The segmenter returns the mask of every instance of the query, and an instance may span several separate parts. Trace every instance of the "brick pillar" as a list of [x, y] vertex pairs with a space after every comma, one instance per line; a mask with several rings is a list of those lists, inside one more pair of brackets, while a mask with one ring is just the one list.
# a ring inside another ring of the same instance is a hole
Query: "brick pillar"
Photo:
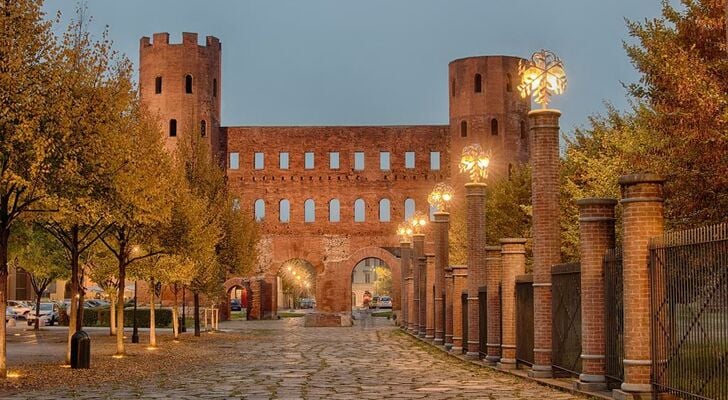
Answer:
[[462, 319], [462, 306], [461, 297], [462, 293], [467, 292], [468, 270], [465, 265], [452, 266], [453, 274], [453, 310], [452, 314], [453, 324], [453, 343], [452, 352], [458, 354], [463, 352], [465, 345], [463, 342]]
[[560, 111], [544, 109], [529, 112], [531, 132], [531, 147], [533, 227], [534, 324], [534, 364], [528, 375], [535, 377], [552, 377], [552, 359], [551, 355], [552, 343], [552, 319], [551, 266], [560, 263], [559, 187], [559, 123]]
[[410, 268], [410, 272], [406, 279], [407, 281], [407, 296], [408, 302], [407, 307], [407, 321], [406, 330], [411, 333], [415, 333], [415, 323], [413, 319], [416, 312], [414, 300], [415, 296], [414, 287], [414, 281], [413, 277], [412, 268]]
[[449, 213], [445, 212], [434, 212], [433, 228], [435, 255], [435, 266], [434, 287], [435, 291], [434, 312], [434, 322], [435, 326], [434, 339], [434, 343], [438, 345], [443, 345], [445, 336], [444, 327], [444, 322], [445, 316], [443, 312], [443, 295], [445, 292], [445, 278], [446, 268], [449, 268]]
[[411, 260], [413, 273], [412, 272], [413, 292], [413, 312], [409, 318], [412, 322], [412, 327], [411, 332], [416, 335], [418, 335], [420, 330], [420, 317], [421, 289], [420, 291], [421, 275], [420, 258], [424, 256], [424, 234], [414, 234], [412, 238], [412, 256]]
[[501, 275], [502, 296], [501, 298], [502, 306], [502, 317], [501, 322], [502, 326], [501, 351], [501, 356], [497, 365], [499, 369], [516, 369], [516, 358], [516, 277], [525, 273], [525, 247], [526, 239], [520, 238], [500, 239], [501, 247], [502, 277]]
[[664, 229], [663, 190], [663, 178], [653, 174], [622, 175], [619, 180], [622, 195], [623, 241], [622, 247], [623, 267], [624, 324], [624, 381], [621, 386], [621, 390], [615, 390], [614, 398], [641, 398], [648, 399], [651, 391], [650, 379], [651, 365], [651, 330], [650, 295], [648, 265], [649, 256], [648, 243], [650, 238], [661, 235]]
[[445, 320], [444, 345], [446, 350], [450, 350], [453, 346], [453, 301], [454, 293], [453, 270], [449, 265], [445, 270], [445, 274], [444, 278], [445, 284]]
[[426, 291], [425, 295], [426, 301], [425, 313], [426, 311], [425, 325], [426, 329], [425, 340], [430, 342], [434, 342], [435, 324], [435, 314], [434, 316], [435, 308], [435, 290], [434, 283], [436, 271], [435, 270], [435, 255], [430, 253], [431, 254], [426, 254]]
[[499, 361], [501, 354], [501, 314], [500, 295], [501, 271], [502, 267], [501, 262], [501, 246], [486, 246], [486, 260], [487, 314], [487, 340], [486, 344], [487, 350], [487, 354], [485, 359], [487, 364], [494, 365]]
[[400, 244], [400, 256], [401, 296], [400, 311], [397, 320], [400, 327], [407, 329], [408, 311], [408, 302], [412, 300], [408, 297], [407, 279], [410, 274], [411, 244], [403, 240]]
[[481, 286], [485, 286], [485, 249], [486, 245], [485, 226], [485, 205], [486, 185], [482, 183], [469, 183], [465, 185], [466, 189], [467, 214], [468, 272], [468, 340], [466, 357], [474, 359], [479, 358], [479, 306], [478, 291]]
[[249, 298], [251, 305], [250, 315], [249, 319], [255, 320], [259, 320], [263, 318], [261, 305], [262, 301], [262, 289], [261, 281], [257, 279], [253, 279], [250, 283], [250, 287], [252, 294]]
[[603, 260], [605, 252], [615, 246], [615, 210], [616, 199], [589, 198], [576, 201], [580, 211], [579, 224], [580, 231], [581, 283], [582, 372], [576, 385], [578, 390], [596, 391], [606, 389], [605, 366], [605, 304], [604, 267]]

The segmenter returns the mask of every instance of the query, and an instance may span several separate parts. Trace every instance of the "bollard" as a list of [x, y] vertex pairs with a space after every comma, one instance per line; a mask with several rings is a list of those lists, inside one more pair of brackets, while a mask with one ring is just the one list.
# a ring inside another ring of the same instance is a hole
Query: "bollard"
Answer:
[[90, 368], [90, 339], [87, 333], [83, 331], [78, 331], [71, 337], [71, 355], [70, 360], [72, 369], [86, 369]]

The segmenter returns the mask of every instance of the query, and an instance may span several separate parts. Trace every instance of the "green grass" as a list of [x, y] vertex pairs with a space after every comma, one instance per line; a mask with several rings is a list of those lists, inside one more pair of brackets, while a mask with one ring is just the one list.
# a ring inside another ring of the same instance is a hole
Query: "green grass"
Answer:
[[392, 311], [376, 311], [371, 313], [372, 317], [380, 317], [391, 318], [393, 314]]
[[278, 316], [281, 318], [293, 318], [302, 317], [306, 314], [302, 313], [290, 312], [278, 312]]

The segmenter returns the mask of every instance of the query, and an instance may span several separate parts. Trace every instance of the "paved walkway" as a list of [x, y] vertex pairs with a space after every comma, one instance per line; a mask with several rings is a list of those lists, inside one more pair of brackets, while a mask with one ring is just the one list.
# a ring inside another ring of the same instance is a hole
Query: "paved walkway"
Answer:
[[222, 329], [245, 333], [246, 340], [215, 341], [217, 355], [207, 366], [189, 370], [182, 376], [136, 382], [123, 386], [77, 390], [54, 390], [50, 392], [26, 392], [9, 398], [15, 399], [78, 398], [153, 398], [188, 399], [198, 398], [261, 399], [381, 399], [385, 398], [470, 399], [578, 399], [573, 395], [561, 392], [518, 378], [474, 366], [447, 356], [408, 337], [392, 326], [390, 321], [380, 318], [369, 320], [365, 328], [361, 325], [350, 328], [302, 328], [301, 318], [276, 321], [238, 321], [221, 324]]

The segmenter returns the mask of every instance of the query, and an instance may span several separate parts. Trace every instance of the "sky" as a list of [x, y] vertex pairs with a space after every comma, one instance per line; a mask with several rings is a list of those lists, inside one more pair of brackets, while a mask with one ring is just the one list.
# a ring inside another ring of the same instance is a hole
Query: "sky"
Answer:
[[[654, 0], [397, 0], [87, 0], [88, 14], [94, 18], [91, 32], [100, 33], [107, 25], [116, 50], [126, 54], [137, 66], [139, 39], [157, 32], [170, 32], [170, 43], [181, 43], [181, 32], [198, 32], [202, 44], [206, 35], [217, 36], [223, 44], [222, 126], [269, 125], [365, 125], [448, 124], [448, 62], [458, 58], [479, 55], [513, 55], [528, 58], [535, 51], [545, 48], [553, 51], [563, 60], [568, 77], [567, 93], [553, 99], [552, 107], [562, 110], [561, 129], [568, 134], [576, 127], [587, 126], [588, 116], [604, 112], [606, 101], [623, 110], [630, 105], [623, 84], [640, 79], [625, 53], [622, 43], [630, 40], [624, 19], [642, 20], [660, 15], [660, 0]], [[76, 2], [69, 0], [46, 0], [45, 9], [48, 13], [62, 12], [64, 23], [75, 14]]]

